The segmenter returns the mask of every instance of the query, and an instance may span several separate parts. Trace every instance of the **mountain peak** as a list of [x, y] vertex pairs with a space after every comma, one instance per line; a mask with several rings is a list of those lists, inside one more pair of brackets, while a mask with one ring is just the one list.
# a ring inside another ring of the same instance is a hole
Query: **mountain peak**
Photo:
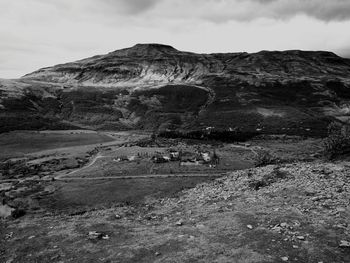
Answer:
[[178, 50], [173, 47], [169, 45], [160, 44], [154, 43], [148, 43], [140, 44], [142, 43], [138, 44], [137, 44], [132, 47], [124, 49], [118, 50], [117, 50], [111, 53], [114, 55], [121, 56], [129, 56], [134, 55], [139, 56], [143, 56], [163, 54], [170, 54], [179, 52]]
[[131, 48], [134, 49], [152, 49], [163, 50], [167, 50], [178, 51], [175, 48], [169, 45], [154, 43], [138, 43]]

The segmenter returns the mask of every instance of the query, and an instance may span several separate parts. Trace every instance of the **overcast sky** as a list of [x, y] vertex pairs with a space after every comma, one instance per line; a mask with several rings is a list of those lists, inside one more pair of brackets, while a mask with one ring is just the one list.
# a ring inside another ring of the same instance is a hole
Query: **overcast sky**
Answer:
[[131, 46], [137, 43], [160, 43], [172, 45], [177, 49], [202, 53], [247, 51], [300, 49], [307, 50], [330, 50], [342, 56], [350, 57], [350, 0], [0, 0], [0, 78], [16, 78], [42, 67], [75, 60]]

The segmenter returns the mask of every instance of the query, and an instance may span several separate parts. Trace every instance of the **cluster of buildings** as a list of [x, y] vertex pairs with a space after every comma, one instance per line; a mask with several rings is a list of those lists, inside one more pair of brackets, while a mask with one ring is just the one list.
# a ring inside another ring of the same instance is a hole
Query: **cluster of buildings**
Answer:
[[172, 161], [179, 161], [181, 166], [184, 166], [189, 165], [187, 166], [196, 165], [203, 165], [207, 164], [211, 165], [215, 165], [219, 164], [220, 160], [218, 156], [215, 152], [211, 153], [207, 151], [197, 151], [193, 153], [191, 152], [185, 152], [173, 150], [170, 150], [169, 153], [164, 154], [160, 153], [158, 153], [152, 157], [152, 161], [155, 163], [164, 163]]
[[215, 149], [213, 152], [200, 150], [197, 150], [193, 152], [187, 151], [182, 151], [171, 149], [166, 152], [157, 152], [154, 154], [144, 153], [140, 153], [136, 155], [124, 156], [120, 156], [117, 158], [113, 159], [115, 162], [132, 161], [143, 159], [147, 159], [150, 158], [153, 163], [179, 162], [180, 167], [181, 166], [209, 165], [210, 167], [214, 167], [219, 164], [220, 160], [219, 156], [216, 154]]

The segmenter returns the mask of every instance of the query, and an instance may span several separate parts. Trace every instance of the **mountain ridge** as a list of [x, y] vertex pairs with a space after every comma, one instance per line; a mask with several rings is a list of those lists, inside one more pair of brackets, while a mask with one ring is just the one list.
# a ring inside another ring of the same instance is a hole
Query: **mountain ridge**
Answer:
[[[179, 51], [169, 45], [153, 44], [138, 44], [133, 47], [114, 51], [107, 54], [45, 68], [26, 75], [22, 78], [62, 83], [69, 81], [82, 85], [94, 83], [109, 84], [116, 84], [122, 80], [132, 81], [138, 84], [150, 82], [170, 82], [174, 81], [181, 82], [191, 82], [198, 83], [207, 74], [229, 74], [231, 78], [241, 74], [248, 74], [252, 75], [262, 73], [270, 75], [275, 73], [284, 74], [284, 78], [289, 77], [285, 74], [293, 74], [293, 78], [309, 74], [318, 77], [321, 73], [318, 67], [331, 68], [331, 72], [324, 72], [336, 77], [343, 76], [350, 73], [350, 60], [344, 59], [329, 51], [302, 51], [298, 50], [280, 51], [262, 51], [255, 53], [223, 53], [201, 54]], [[298, 62], [303, 67], [309, 67], [307, 74], [303, 70], [298, 68]], [[313, 63], [314, 71], [310, 67], [309, 63]], [[141, 81], [135, 80], [141, 76]], [[125, 81], [121, 84], [126, 85]]]
[[62, 121], [84, 126], [88, 125], [95, 129], [176, 129], [187, 130], [214, 127], [220, 129], [232, 129], [237, 128], [248, 131], [256, 131], [268, 133], [283, 133], [307, 135], [324, 135], [328, 124], [333, 120], [347, 122], [350, 118], [350, 59], [346, 59], [328, 51], [303, 51], [299, 50], [226, 53], [199, 54], [180, 51], [168, 45], [149, 43], [151, 44], [137, 44], [132, 47], [113, 51], [109, 53], [37, 70], [13, 82], [10, 89], [4, 84], [0, 87], [2, 111], [0, 115], [5, 120], [10, 115], [18, 114], [54, 118], [58, 121]]

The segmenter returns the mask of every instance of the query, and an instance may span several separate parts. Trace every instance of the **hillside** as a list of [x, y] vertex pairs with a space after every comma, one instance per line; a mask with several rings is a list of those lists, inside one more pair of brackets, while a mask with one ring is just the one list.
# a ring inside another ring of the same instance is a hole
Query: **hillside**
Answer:
[[[142, 205], [120, 205], [107, 209], [97, 209], [73, 215], [47, 213], [43, 216], [26, 217], [19, 220], [9, 221], [4, 225], [7, 235], [0, 242], [3, 248], [0, 258], [7, 262], [97, 262], [181, 262], [235, 262], [239, 263], [284, 262], [350, 262], [349, 219], [349, 167], [347, 163], [315, 163], [297, 163], [259, 168], [235, 172], [209, 183], [203, 183], [172, 198], [154, 199]], [[266, 182], [257, 188], [257, 182]]]
[[333, 120], [348, 121], [350, 110], [350, 96], [348, 90], [350, 86], [350, 60], [338, 56], [331, 52], [315, 51], [263, 51], [256, 53], [198, 54], [179, 51], [172, 47], [158, 44], [138, 44], [133, 47], [69, 63], [41, 69], [16, 80], [0, 80], [0, 131], [19, 129], [52, 129], [78, 127], [89, 127], [95, 129], [115, 130], [128, 129], [166, 129], [191, 130], [213, 127], [220, 129], [239, 129], [245, 131], [257, 131], [264, 133], [323, 136], [329, 122]]

